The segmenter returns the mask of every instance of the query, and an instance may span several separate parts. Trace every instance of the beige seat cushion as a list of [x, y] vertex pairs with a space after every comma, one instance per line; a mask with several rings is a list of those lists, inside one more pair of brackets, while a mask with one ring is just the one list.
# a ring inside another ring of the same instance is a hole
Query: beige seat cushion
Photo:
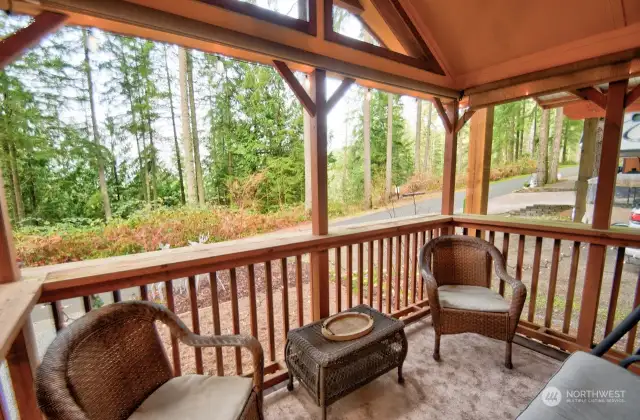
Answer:
[[509, 312], [510, 303], [493, 290], [483, 287], [478, 286], [456, 285], [443, 285], [438, 288], [440, 306], [444, 308], [489, 312]]
[[238, 419], [252, 390], [253, 383], [251, 378], [235, 377], [221, 377], [197, 375], [189, 375], [173, 378], [164, 384], [148, 397], [136, 411], [130, 416], [128, 420], [199, 420], [203, 419], [230, 420]]

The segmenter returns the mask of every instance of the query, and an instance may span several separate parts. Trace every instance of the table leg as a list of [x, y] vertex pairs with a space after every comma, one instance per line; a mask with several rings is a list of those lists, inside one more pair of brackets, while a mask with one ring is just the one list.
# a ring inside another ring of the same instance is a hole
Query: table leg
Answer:
[[294, 378], [290, 363], [289, 364], [290, 356], [290, 349], [291, 345], [289, 341], [286, 342], [285, 351], [285, 362], [287, 366], [288, 372], [288, 377], [287, 390], [289, 391], [293, 391], [294, 387], [293, 382]]
[[400, 333], [402, 345], [402, 350], [401, 359], [398, 368], [398, 381], [399, 385], [404, 383], [404, 379], [402, 370], [404, 361], [405, 361], [408, 350], [408, 342], [405, 335], [404, 330], [401, 330]]

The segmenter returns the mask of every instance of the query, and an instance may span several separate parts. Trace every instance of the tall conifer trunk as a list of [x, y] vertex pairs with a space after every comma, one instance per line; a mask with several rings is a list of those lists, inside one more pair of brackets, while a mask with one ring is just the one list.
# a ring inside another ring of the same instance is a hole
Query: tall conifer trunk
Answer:
[[557, 176], [559, 167], [560, 151], [562, 141], [563, 125], [564, 116], [562, 107], [556, 108], [555, 129], [554, 140], [550, 162], [549, 174], [549, 178], [548, 182], [553, 183], [557, 182]]
[[174, 141], [174, 146], [176, 158], [178, 174], [180, 186], [181, 200], [182, 204], [186, 204], [186, 201], [183, 175], [181, 158], [176, 125], [175, 120], [175, 112], [174, 108], [170, 74], [169, 71], [167, 49], [166, 45], [164, 45], [165, 71], [167, 83], [171, 117]]
[[547, 183], [547, 159], [548, 149], [549, 115], [550, 110], [546, 109], [542, 111], [542, 115], [540, 131], [540, 138], [538, 152], [538, 157], [536, 174], [538, 185], [539, 187]]
[[386, 161], [386, 171], [385, 194], [385, 199], [391, 199], [392, 190], [391, 192], [392, 185], [392, 160], [393, 138], [392, 131], [393, 133], [393, 96], [390, 92], [388, 95], [387, 124], [387, 138]]
[[100, 192], [103, 203], [103, 210], [106, 220], [111, 220], [111, 208], [107, 185], [106, 181], [104, 161], [102, 155], [101, 143], [98, 132], [95, 104], [93, 80], [89, 46], [89, 36], [87, 28], [83, 28], [82, 33], [84, 52], [84, 69], [88, 90], [91, 112], [91, 120], [93, 140], [97, 147], [97, 157], [99, 184]]
[[187, 54], [185, 48], [179, 47], [179, 81], [181, 96], [181, 117], [182, 137], [184, 152], [185, 170], [187, 190], [187, 204], [193, 205], [198, 203], [198, 199], [194, 166], [194, 158], [189, 115], [189, 104], [187, 80]]
[[203, 173], [200, 155], [199, 140], [198, 136], [197, 119], [195, 103], [195, 96], [193, 78], [193, 62], [191, 52], [187, 50], [187, 74], [189, 98], [189, 102], [191, 123], [191, 132], [192, 138], [193, 156], [195, 168], [195, 174], [198, 202], [201, 206], [205, 204], [205, 193], [204, 188]]

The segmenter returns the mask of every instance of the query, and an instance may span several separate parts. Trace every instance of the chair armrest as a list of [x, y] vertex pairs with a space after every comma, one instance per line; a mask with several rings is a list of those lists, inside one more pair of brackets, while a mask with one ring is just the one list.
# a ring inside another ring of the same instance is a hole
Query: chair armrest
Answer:
[[491, 249], [490, 252], [494, 262], [494, 266], [496, 274], [500, 280], [508, 284], [512, 289], [512, 297], [509, 310], [510, 322], [510, 332], [514, 334], [523, 309], [527, 293], [527, 288], [521, 281], [509, 275], [506, 269], [504, 258], [500, 252], [495, 249]]
[[180, 341], [187, 345], [200, 348], [205, 347], [242, 347], [246, 348], [251, 352], [253, 361], [253, 380], [261, 404], [263, 385], [264, 359], [262, 346], [256, 338], [250, 336], [236, 335], [202, 336], [194, 333], [172, 312], [163, 306], [159, 305], [153, 305], [154, 310], [157, 311], [156, 315], [158, 319], [168, 326], [172, 334], [176, 336]]
[[240, 335], [230, 335], [208, 336], [197, 335], [190, 332], [190, 334], [179, 338], [183, 343], [190, 346], [199, 348], [208, 347], [239, 347], [248, 349], [252, 353], [253, 373], [253, 377], [254, 385], [258, 391], [262, 392], [263, 386], [264, 358], [262, 346], [256, 338], [250, 336]]
[[438, 284], [430, 269], [431, 263], [431, 254], [432, 242], [430, 242], [420, 250], [419, 258], [420, 264], [421, 274], [427, 293], [432, 320], [434, 328], [439, 328], [439, 318], [440, 308], [439, 301]]

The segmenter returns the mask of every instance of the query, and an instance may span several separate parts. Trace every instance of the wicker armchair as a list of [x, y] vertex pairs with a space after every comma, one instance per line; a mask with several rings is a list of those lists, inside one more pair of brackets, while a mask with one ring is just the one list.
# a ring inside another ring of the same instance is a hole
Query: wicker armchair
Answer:
[[[527, 291], [523, 283], [510, 276], [506, 271], [504, 258], [496, 247], [479, 238], [457, 235], [439, 237], [431, 241], [422, 248], [420, 254], [421, 272], [428, 296], [435, 333], [434, 360], [440, 360], [440, 335], [472, 332], [496, 339], [506, 341], [505, 367], [512, 369], [512, 342], [525, 300]], [[495, 271], [500, 280], [510, 285], [513, 290], [511, 303], [490, 289], [491, 275], [491, 258], [494, 263]]]
[[[113, 304], [87, 314], [59, 333], [48, 349], [37, 372], [36, 384], [38, 405], [49, 420], [90, 420], [201, 419], [262, 419], [263, 353], [261, 345], [255, 338], [243, 336], [219, 336], [207, 337], [193, 334], [177, 316], [162, 306], [154, 303], [136, 301]], [[163, 323], [186, 345], [194, 347], [245, 347], [251, 352], [253, 359], [253, 378], [194, 375], [175, 377], [155, 326], [156, 321]]]

